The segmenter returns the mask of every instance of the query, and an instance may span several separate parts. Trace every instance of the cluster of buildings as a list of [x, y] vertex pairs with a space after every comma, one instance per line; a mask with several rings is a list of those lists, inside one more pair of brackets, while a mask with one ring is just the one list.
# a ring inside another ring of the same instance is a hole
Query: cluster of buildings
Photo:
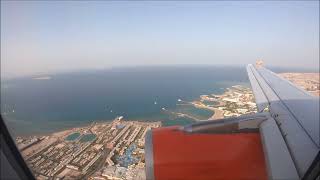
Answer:
[[20, 137], [17, 138], [16, 141], [18, 145], [18, 149], [21, 151], [22, 151], [27, 148], [43, 140], [44, 138], [45, 137], [41, 137], [39, 138], [35, 136], [27, 139], [24, 139]]
[[[38, 150], [31, 153], [25, 158], [27, 162], [37, 179], [114, 179], [145, 179], [144, 148], [144, 139], [147, 131], [152, 128], [156, 128], [160, 126], [161, 122], [148, 122], [126, 121], [122, 120], [122, 117], [118, 117], [112, 123], [95, 123], [87, 127], [81, 128], [75, 128], [67, 133], [56, 137], [54, 141]], [[17, 144], [25, 144], [29, 141], [34, 143], [28, 147], [32, 148], [33, 144], [41, 143], [41, 138], [34, 137], [30, 138], [17, 138]], [[45, 138], [50, 140], [50, 135]], [[31, 140], [36, 138], [38, 141]]]
[[[213, 94], [209, 95], [204, 95], [200, 96], [200, 100], [193, 104], [197, 106], [198, 107], [214, 110], [215, 114], [214, 116], [218, 114], [219, 114], [217, 118], [213, 118], [213, 119], [217, 119], [226, 117], [230, 117], [239, 116], [245, 114], [256, 113], [257, 111], [256, 104], [254, 98], [254, 96], [250, 88], [244, 87], [245, 86], [236, 85], [226, 89], [226, 92], [221, 95], [217, 95]], [[208, 103], [208, 102], [212, 102], [213, 103]]]
[[248, 88], [241, 86], [232, 86], [232, 87], [227, 89], [227, 90], [220, 98], [224, 105], [218, 108], [224, 111], [224, 117], [237, 116], [239, 116], [245, 114], [256, 113], [257, 111], [256, 105], [255, 101], [254, 96], [250, 88]]
[[307, 91], [316, 96], [320, 96], [320, 74], [318, 73], [280, 73], [279, 75], [284, 78], [290, 81], [294, 84], [302, 88]]
[[117, 166], [109, 166], [104, 168], [100, 176], [94, 176], [90, 179], [99, 180], [104, 180], [106, 179], [119, 180], [125, 179], [129, 180], [146, 179], [145, 172], [145, 167], [144, 163], [141, 163], [141, 162], [136, 165], [132, 165], [126, 168], [125, 167]]

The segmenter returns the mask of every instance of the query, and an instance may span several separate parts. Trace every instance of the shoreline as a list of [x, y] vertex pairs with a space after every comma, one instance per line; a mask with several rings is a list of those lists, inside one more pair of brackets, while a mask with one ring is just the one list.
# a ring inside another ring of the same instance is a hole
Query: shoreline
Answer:
[[[63, 128], [53, 132], [35, 133], [28, 135], [18, 135], [15, 137], [13, 138], [24, 138], [37, 137], [37, 138], [45, 136], [56, 136], [64, 132], [71, 131], [78, 131], [82, 129], [88, 128], [93, 124], [98, 125], [109, 124], [113, 122], [114, 120], [114, 119], [112, 120], [108, 120], [104, 121], [102, 120], [98, 120], [84, 124], [73, 127], [71, 127]], [[140, 119], [125, 119], [122, 121], [129, 122], [140, 122], [147, 123], [160, 122], [163, 120], [144, 121], [146, 120]]]
[[113, 120], [104, 122], [100, 121], [97, 121], [96, 123], [96, 121], [80, 125], [76, 126], [77, 127], [72, 127], [62, 128], [53, 132], [34, 133], [29, 135], [18, 135], [14, 138], [25, 138], [34, 137], [49, 136], [53, 136], [53, 135], [61, 133], [67, 131], [71, 131], [80, 130], [86, 128], [87, 128], [91, 125], [93, 124], [91, 123], [100, 124], [111, 123]]
[[215, 120], [224, 118], [224, 111], [223, 111], [219, 109], [215, 108], [214, 111], [214, 115], [209, 118], [208, 120]]
[[[245, 86], [239, 85], [234, 85], [226, 89], [223, 93], [219, 95], [215, 94], [207, 95], [201, 95], [199, 100], [197, 100], [190, 103], [197, 108], [209, 109], [210, 110], [214, 112], [214, 114], [209, 118], [206, 120], [213, 120], [222, 119], [226, 117], [239, 116], [243, 114], [249, 113], [256, 112], [256, 105], [254, 101], [253, 94], [252, 90], [249, 88]], [[203, 103], [206, 101], [213, 102], [217, 104], [211, 105], [210, 105]]]
[[213, 111], [213, 115], [206, 120], [213, 120], [220, 119], [224, 118], [224, 111], [221, 110], [217, 108], [213, 107], [209, 107], [207, 106], [194, 103], [192, 103], [195, 107], [203, 109], [207, 109]]
[[[65, 127], [67, 128], [62, 127], [62, 128], [52, 132], [46, 132], [36, 133], [24, 134], [15, 136], [15, 140], [17, 138], [22, 138], [37, 137], [37, 138], [45, 136], [60, 136], [60, 134], [69, 134], [65, 132], [70, 132], [83, 129], [83, 128], [87, 128], [94, 123], [95, 124], [108, 124], [112, 122], [114, 120], [107, 119], [109, 120], [103, 120], [99, 119], [101, 120], [97, 120], [86, 122], [83, 124], [77, 125], [73, 127]], [[224, 118], [224, 111], [217, 108], [217, 107], [222, 106], [225, 104], [225, 103], [218, 99], [214, 101], [218, 103], [212, 107], [202, 104], [201, 99], [202, 96], [207, 96], [205, 95], [201, 95], [195, 100], [190, 102], [182, 101], [176, 104], [177, 105], [192, 105], [197, 108], [202, 109], [207, 109], [213, 112], [213, 115], [204, 120], [213, 120], [220, 119]], [[203, 119], [199, 119], [192, 116], [188, 114], [180, 113], [172, 111], [166, 110], [167, 111], [174, 114], [178, 116], [182, 116], [187, 117], [194, 120], [195, 122], [199, 122]], [[131, 121], [147, 122], [146, 123], [159, 121], [161, 122], [166, 120], [164, 119], [159, 119], [150, 121], [146, 121], [147, 119], [148, 118], [144, 119], [127, 119], [123, 120], [128, 122]], [[225, 91], [220, 94], [212, 94], [210, 95], [218, 96], [222, 96], [228, 93], [230, 88], [226, 88], [223, 90]], [[232, 85], [235, 86], [242, 86], [240, 85]]]

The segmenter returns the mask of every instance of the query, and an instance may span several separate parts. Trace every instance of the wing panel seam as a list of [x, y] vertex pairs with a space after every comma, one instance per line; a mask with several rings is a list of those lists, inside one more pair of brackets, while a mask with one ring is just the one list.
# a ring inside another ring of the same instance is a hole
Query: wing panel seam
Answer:
[[308, 136], [317, 148], [319, 148], [318, 144], [316, 143], [312, 137], [308, 132], [302, 125], [301, 123], [290, 109], [282, 100], [277, 93], [266, 80], [261, 74], [259, 71], [256, 72], [260, 75], [270, 88], [277, 97], [279, 100], [284, 106], [288, 111], [293, 118], [297, 121], [299, 125]]

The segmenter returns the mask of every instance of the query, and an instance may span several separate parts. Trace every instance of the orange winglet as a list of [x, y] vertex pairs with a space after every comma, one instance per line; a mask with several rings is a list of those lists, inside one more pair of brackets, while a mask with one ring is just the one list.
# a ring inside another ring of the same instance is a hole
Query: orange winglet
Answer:
[[193, 180], [221, 179], [222, 180], [246, 179], [255, 180], [257, 179], [262, 180], [267, 179], [267, 175], [265, 161], [259, 132], [223, 134], [191, 134], [178, 130], [178, 127], [170, 127], [164, 128], [154, 129], [152, 133], [153, 148], [154, 176], [156, 180], [180, 179]]

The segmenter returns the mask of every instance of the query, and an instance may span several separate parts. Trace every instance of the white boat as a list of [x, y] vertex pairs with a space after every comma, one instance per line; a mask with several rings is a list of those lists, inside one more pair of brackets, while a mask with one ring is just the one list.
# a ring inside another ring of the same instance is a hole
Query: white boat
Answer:
[[155, 100], [154, 104], [156, 105], [157, 103]]
[[178, 98], [178, 102], [181, 102], [183, 100], [179, 99]]

